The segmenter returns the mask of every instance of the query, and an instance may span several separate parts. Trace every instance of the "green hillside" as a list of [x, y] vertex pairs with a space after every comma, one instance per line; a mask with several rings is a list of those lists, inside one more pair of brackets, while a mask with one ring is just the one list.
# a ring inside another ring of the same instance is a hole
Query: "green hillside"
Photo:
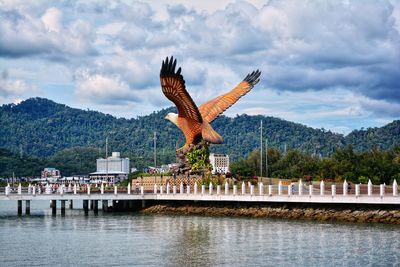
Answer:
[[[109, 135], [109, 151], [120, 151], [123, 156], [129, 157], [135, 166], [151, 165], [153, 161], [153, 132], [157, 131], [157, 165], [174, 161], [174, 151], [176, 144], [183, 145], [183, 136], [177, 127], [163, 118], [169, 112], [173, 112], [174, 108], [164, 109], [151, 114], [133, 119], [116, 118], [99, 112], [76, 109], [41, 98], [31, 98], [17, 105], [11, 104], [0, 106], [0, 147], [8, 150], [15, 154], [45, 158], [54, 157], [59, 153], [64, 153], [68, 149], [78, 147], [91, 149], [93, 157], [103, 156], [105, 152], [105, 138]], [[330, 155], [338, 148], [342, 148], [351, 144], [355, 151], [363, 151], [376, 147], [386, 150], [400, 143], [400, 121], [395, 121], [381, 128], [377, 128], [355, 131], [346, 136], [319, 129], [315, 129], [299, 124], [271, 117], [259, 116], [240, 115], [233, 118], [221, 116], [213, 123], [213, 127], [223, 136], [225, 144], [219, 145], [212, 145], [211, 151], [229, 154], [234, 161], [246, 156], [252, 151], [259, 147], [259, 123], [263, 119], [264, 131], [264, 137], [268, 138], [269, 146], [283, 151], [286, 144], [287, 150], [296, 149], [307, 154], [320, 154], [324, 156]]]

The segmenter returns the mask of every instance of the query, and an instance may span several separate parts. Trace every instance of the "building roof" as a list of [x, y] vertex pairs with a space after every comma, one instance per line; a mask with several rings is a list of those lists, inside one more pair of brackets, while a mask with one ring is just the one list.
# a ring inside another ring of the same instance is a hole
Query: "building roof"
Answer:
[[108, 173], [100, 171], [96, 172], [93, 172], [89, 174], [92, 175], [105, 175], [109, 174], [107, 175], [120, 174], [127, 174], [129, 173], [118, 171], [109, 171]]

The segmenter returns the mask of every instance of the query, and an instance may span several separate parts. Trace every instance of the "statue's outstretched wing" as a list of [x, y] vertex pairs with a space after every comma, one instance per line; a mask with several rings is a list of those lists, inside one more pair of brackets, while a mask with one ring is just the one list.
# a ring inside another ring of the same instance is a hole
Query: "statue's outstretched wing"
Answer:
[[165, 96], [175, 104], [178, 110], [178, 116], [192, 119], [200, 123], [204, 122], [197, 107], [187, 91], [185, 87], [185, 82], [181, 73], [181, 67], [175, 72], [176, 63], [176, 59], [174, 60], [172, 56], [169, 61], [168, 56], [164, 62], [163, 60], [160, 75], [160, 79], [162, 90]]
[[223, 95], [217, 97], [207, 102], [202, 104], [199, 108], [200, 113], [204, 121], [206, 121], [210, 123], [214, 120], [227, 109], [240, 99], [240, 98], [246, 94], [259, 82], [259, 78], [261, 73], [259, 70], [256, 70], [246, 76], [244, 80], [241, 82], [233, 89], [229, 92]]

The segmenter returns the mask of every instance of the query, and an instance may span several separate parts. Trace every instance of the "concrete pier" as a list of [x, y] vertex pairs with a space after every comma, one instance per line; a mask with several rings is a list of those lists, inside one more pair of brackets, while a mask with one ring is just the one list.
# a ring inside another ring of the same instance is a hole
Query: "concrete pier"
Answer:
[[102, 208], [103, 212], [107, 212], [108, 210], [108, 200], [102, 200]]
[[94, 214], [98, 214], [98, 200], [92, 200], [93, 206], [93, 208]]
[[17, 203], [18, 201], [18, 215], [22, 215], [22, 200], [18, 200]]
[[26, 214], [29, 215], [30, 213], [30, 200], [26, 200], [25, 202], [26, 204], [25, 208], [26, 206]]
[[56, 215], [57, 205], [57, 200], [51, 200], [52, 204], [51, 202], [52, 210], [52, 215]]
[[66, 200], [61, 200], [61, 215], [65, 216], [65, 204]]
[[89, 209], [89, 200], [83, 200], [83, 207], [85, 215], [88, 215]]
[[73, 200], [69, 200], [69, 209], [73, 209]]

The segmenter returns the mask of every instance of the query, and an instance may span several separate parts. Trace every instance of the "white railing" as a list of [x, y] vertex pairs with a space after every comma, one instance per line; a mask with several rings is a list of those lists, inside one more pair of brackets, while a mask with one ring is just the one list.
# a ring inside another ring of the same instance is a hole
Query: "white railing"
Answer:
[[[216, 185], [216, 193], [214, 190], [214, 185], [210, 183], [207, 189], [205, 184], [201, 185], [201, 196], [210, 195], [229, 195], [238, 196], [242, 195], [253, 196], [284, 196], [285, 189], [288, 197], [295, 196], [311, 197], [312, 196], [323, 196], [337, 198], [342, 196], [367, 197], [374, 197], [378, 196], [382, 198], [388, 196], [398, 196], [398, 185], [395, 179], [392, 185], [389, 193], [385, 184], [379, 184], [379, 194], [376, 189], [373, 195], [373, 186], [370, 180], [367, 185], [355, 184], [354, 191], [352, 195], [346, 179], [343, 183], [343, 190], [341, 194], [337, 192], [337, 188], [336, 184], [332, 184], [327, 189], [323, 180], [319, 184], [319, 190], [315, 189], [313, 184], [309, 184], [308, 189], [300, 180], [297, 186], [290, 184], [284, 187], [281, 181], [276, 185], [268, 185], [268, 191], [262, 182], [257, 186], [251, 185], [249, 186], [244, 183], [240, 184], [241, 195], [238, 195], [238, 185], [230, 186], [227, 181], [224, 185]], [[105, 189], [102, 183], [100, 189], [92, 192], [90, 185], [81, 186], [76, 184], [67, 186], [60, 185], [57, 190], [49, 184], [42, 187], [29, 184], [29, 187], [22, 187], [20, 183], [17, 187], [11, 187], [9, 183], [6, 187], [0, 189], [0, 194], [11, 195], [32, 195], [34, 196], [43, 194], [48, 195], [52, 195], [56, 194], [61, 195], [84, 193], [88, 195], [97, 194], [105, 195]], [[181, 182], [179, 186], [179, 194], [177, 194], [177, 186], [173, 185], [171, 189], [169, 182], [166, 186], [165, 193], [163, 185], [154, 184], [151, 194], [181, 195], [195, 195], [199, 194], [197, 181], [193, 186], [193, 191], [189, 185], [184, 186]], [[131, 195], [131, 186], [129, 183], [126, 190], [118, 193], [118, 189], [117, 185], [114, 186], [113, 195], [124, 194]], [[144, 186], [140, 186], [140, 195], [150, 194], [146, 192]], [[360, 189], [364, 186], [364, 192]], [[245, 191], [248, 186], [249, 190]]]

